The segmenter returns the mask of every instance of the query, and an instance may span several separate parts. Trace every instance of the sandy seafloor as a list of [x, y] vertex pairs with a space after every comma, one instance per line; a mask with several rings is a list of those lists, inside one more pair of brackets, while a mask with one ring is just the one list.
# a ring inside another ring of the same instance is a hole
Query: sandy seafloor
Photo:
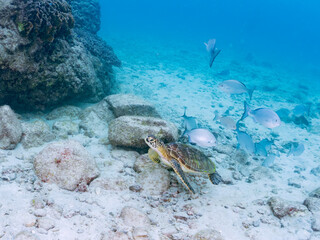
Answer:
[[[316, 232], [311, 229], [308, 217], [294, 216], [281, 220], [274, 216], [266, 201], [274, 196], [301, 203], [307, 198], [309, 193], [319, 187], [319, 176], [310, 175], [310, 170], [320, 165], [320, 150], [319, 131], [315, 128], [320, 126], [319, 114], [308, 118], [312, 124], [308, 129], [299, 127], [293, 123], [284, 123], [279, 127], [272, 130], [260, 126], [249, 118], [245, 120], [242, 129], [251, 135], [256, 143], [266, 137], [275, 139], [274, 151], [279, 151], [280, 155], [271, 168], [260, 168], [263, 158], [250, 156], [246, 165], [237, 164], [244, 175], [254, 174], [253, 181], [246, 181], [249, 177], [243, 176], [236, 180], [232, 178], [233, 171], [230, 162], [238, 159], [227, 159], [228, 153], [218, 155], [226, 158], [215, 159], [215, 151], [207, 150], [213, 157], [222, 176], [231, 180], [233, 184], [212, 185], [206, 177], [190, 180], [198, 194], [191, 197], [181, 184], [177, 184], [175, 174], [171, 173], [172, 186], [167, 193], [161, 196], [151, 196], [122, 189], [89, 187], [89, 191], [82, 193], [63, 190], [54, 185], [45, 184], [37, 181], [33, 170], [32, 157], [47, 145], [26, 150], [20, 145], [14, 150], [8, 151], [1, 150], [1, 169], [15, 169], [19, 177], [13, 180], [0, 180], [0, 239], [11, 239], [22, 230], [34, 233], [39, 239], [109, 239], [117, 229], [132, 238], [131, 229], [122, 223], [119, 214], [124, 206], [132, 206], [147, 214], [152, 223], [147, 229], [150, 239], [167, 239], [166, 235], [174, 239], [192, 239], [197, 232], [204, 229], [215, 229], [227, 240], [258, 239], [273, 240], [320, 239]], [[117, 87], [113, 93], [131, 93], [142, 97], [153, 104], [164, 119], [173, 122], [182, 130], [182, 122], [183, 106], [187, 107], [187, 114], [196, 117], [202, 127], [209, 128], [218, 135], [217, 142], [217, 149], [229, 149], [235, 157], [236, 145], [236, 134], [213, 121], [215, 109], [222, 113], [229, 109], [231, 118], [239, 119], [243, 111], [243, 100], [247, 99], [246, 95], [230, 96], [220, 91], [216, 86], [221, 80], [237, 79], [251, 86], [255, 85], [257, 89], [250, 104], [255, 107], [267, 107], [276, 110], [282, 108], [293, 109], [298, 103], [318, 101], [316, 94], [319, 89], [311, 87], [307, 90], [298, 87], [300, 81], [305, 81], [274, 64], [270, 65], [258, 60], [250, 62], [223, 52], [219, 55], [210, 70], [204, 45], [194, 46], [182, 45], [175, 41], [163, 42], [153, 39], [135, 40], [116, 37], [107, 39], [124, 65], [115, 71]], [[110, 186], [118, 180], [130, 185], [135, 182], [136, 173], [131, 168], [138, 154], [103, 144], [100, 138], [89, 138], [80, 133], [69, 138], [81, 142], [95, 159], [100, 170], [100, 179], [110, 179]], [[34, 204], [34, 198], [48, 203], [44, 206], [45, 217], [50, 218], [53, 226], [47, 230], [37, 227]], [[304, 142], [305, 152], [299, 157], [287, 156], [288, 149], [282, 147], [291, 141]], [[193, 212], [188, 215], [185, 209], [185, 204], [191, 204]], [[228, 69], [231, 74], [224, 75], [218, 73]], [[206, 184], [195, 184], [195, 180], [202, 181]], [[298, 183], [289, 187], [288, 182]], [[31, 118], [42, 118], [41, 114]], [[267, 91], [267, 87], [274, 89]]]

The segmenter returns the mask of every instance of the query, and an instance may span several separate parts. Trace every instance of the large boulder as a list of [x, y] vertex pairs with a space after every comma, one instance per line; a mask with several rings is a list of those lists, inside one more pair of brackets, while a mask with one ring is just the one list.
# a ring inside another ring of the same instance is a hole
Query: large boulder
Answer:
[[144, 140], [145, 137], [151, 134], [157, 136], [165, 142], [170, 142], [175, 141], [178, 137], [178, 129], [174, 124], [161, 119], [151, 117], [133, 116], [124, 116], [117, 118], [110, 122], [108, 132], [109, 142], [113, 145], [118, 146], [138, 148], [142, 149], [147, 147], [147, 146]]
[[153, 105], [145, 100], [135, 95], [127, 94], [114, 94], [116, 95], [111, 95], [107, 97], [106, 96], [106, 100], [110, 105], [116, 117], [127, 115], [141, 116], [158, 117], [160, 116]]
[[[93, 32], [84, 31], [81, 35], [74, 31], [74, 19], [70, 6], [66, 0], [30, 0], [26, 1], [16, 0], [0, 0], [0, 63], [1, 67], [0, 74], [1, 83], [0, 88], [0, 103], [8, 103], [17, 108], [42, 109], [62, 103], [70, 99], [85, 99], [96, 101], [102, 98], [109, 92], [112, 82], [112, 66], [120, 66], [120, 62], [115, 55], [110, 47]], [[95, 14], [99, 11], [99, 3], [93, 6]], [[78, 10], [78, 16], [87, 13]], [[93, 49], [96, 45], [100, 49]]]
[[27, 122], [22, 124], [23, 132], [23, 136], [21, 142], [24, 148], [27, 149], [33, 147], [37, 147], [42, 145], [47, 142], [49, 142], [55, 139], [55, 135], [52, 133], [48, 124], [41, 120], [37, 120], [33, 122]]
[[10, 149], [14, 149], [19, 142], [20, 142], [22, 134], [22, 127], [20, 122], [15, 114], [9, 106], [5, 105], [5, 106], [0, 107], [0, 148], [3, 149], [9, 150]]
[[94, 179], [100, 175], [94, 159], [81, 144], [75, 141], [62, 141], [60, 142], [52, 143], [42, 150], [34, 159], [34, 166], [36, 174], [43, 182], [54, 183], [64, 189], [72, 191], [74, 190], [85, 191], [89, 183]]
[[46, 119], [49, 120], [55, 120], [60, 118], [69, 119], [75, 119], [79, 118], [79, 117], [81, 110], [80, 108], [75, 106], [69, 105], [65, 106], [63, 106], [56, 108], [49, 113], [47, 114]]

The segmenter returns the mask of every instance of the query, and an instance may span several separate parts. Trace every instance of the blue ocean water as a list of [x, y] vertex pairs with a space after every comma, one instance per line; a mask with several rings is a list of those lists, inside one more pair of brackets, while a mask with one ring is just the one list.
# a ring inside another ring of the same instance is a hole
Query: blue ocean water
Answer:
[[[121, 0], [117, 1], [101, 1], [102, 21], [102, 28], [100, 34], [108, 39], [115, 36], [127, 40], [126, 45], [130, 46], [130, 42], [139, 39], [150, 39], [166, 42], [176, 41], [180, 47], [196, 44], [200, 45], [210, 38], [216, 38], [218, 46], [223, 49], [220, 59], [225, 55], [230, 55], [241, 59], [248, 55], [252, 55], [264, 62], [279, 65], [307, 80], [312, 84], [320, 84], [319, 56], [320, 52], [320, 33], [319, 29], [320, 17], [318, 13], [320, 6], [319, 1], [283, 0], [258, 1], [250, 0], [239, 1], [231, 0], [218, 0], [212, 1], [208, 0], [192, 1], [194, 0], [156, 1], [136, 0], [138, 1]], [[152, 40], [148, 44], [153, 45]]]

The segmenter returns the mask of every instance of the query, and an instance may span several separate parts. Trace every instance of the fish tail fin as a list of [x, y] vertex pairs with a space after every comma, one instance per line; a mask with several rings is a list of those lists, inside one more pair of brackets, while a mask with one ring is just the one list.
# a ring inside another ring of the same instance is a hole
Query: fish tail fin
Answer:
[[243, 120], [248, 116], [250, 111], [250, 107], [246, 101], [244, 103], [244, 112], [240, 120], [239, 121]]
[[255, 91], [255, 87], [251, 88], [253, 89], [248, 89], [249, 98], [251, 101], [253, 93]]
[[241, 119], [237, 121], [236, 124], [236, 130], [238, 133], [239, 129], [239, 124], [241, 120]]
[[214, 49], [213, 53], [211, 54], [210, 63], [209, 64], [211, 69], [213, 62], [218, 55], [221, 51], [221, 49], [216, 49], [218, 48]]
[[288, 158], [293, 152], [294, 147], [293, 144], [292, 144], [290, 149], [287, 155]]
[[219, 119], [219, 113], [216, 109], [214, 112], [215, 116], [213, 120], [216, 121]]
[[187, 107], [185, 105], [184, 110], [184, 114], [180, 117], [186, 117], [186, 113]]

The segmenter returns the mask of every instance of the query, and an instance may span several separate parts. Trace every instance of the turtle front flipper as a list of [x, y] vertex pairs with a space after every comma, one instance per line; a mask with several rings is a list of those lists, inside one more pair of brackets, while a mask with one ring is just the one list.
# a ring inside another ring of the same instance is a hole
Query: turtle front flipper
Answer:
[[217, 172], [213, 172], [215, 173], [208, 174], [209, 178], [212, 183], [212, 184], [217, 185], [221, 182], [222, 182], [222, 178]]
[[175, 172], [180, 178], [181, 180], [184, 184], [189, 190], [191, 193], [195, 194], [195, 192], [191, 185], [190, 186], [189, 182], [186, 177], [181, 167], [179, 162], [177, 160], [173, 159], [170, 160], [171, 165]]
[[160, 162], [160, 157], [156, 151], [151, 148], [149, 148], [148, 153], [149, 158], [154, 162], [159, 164]]

